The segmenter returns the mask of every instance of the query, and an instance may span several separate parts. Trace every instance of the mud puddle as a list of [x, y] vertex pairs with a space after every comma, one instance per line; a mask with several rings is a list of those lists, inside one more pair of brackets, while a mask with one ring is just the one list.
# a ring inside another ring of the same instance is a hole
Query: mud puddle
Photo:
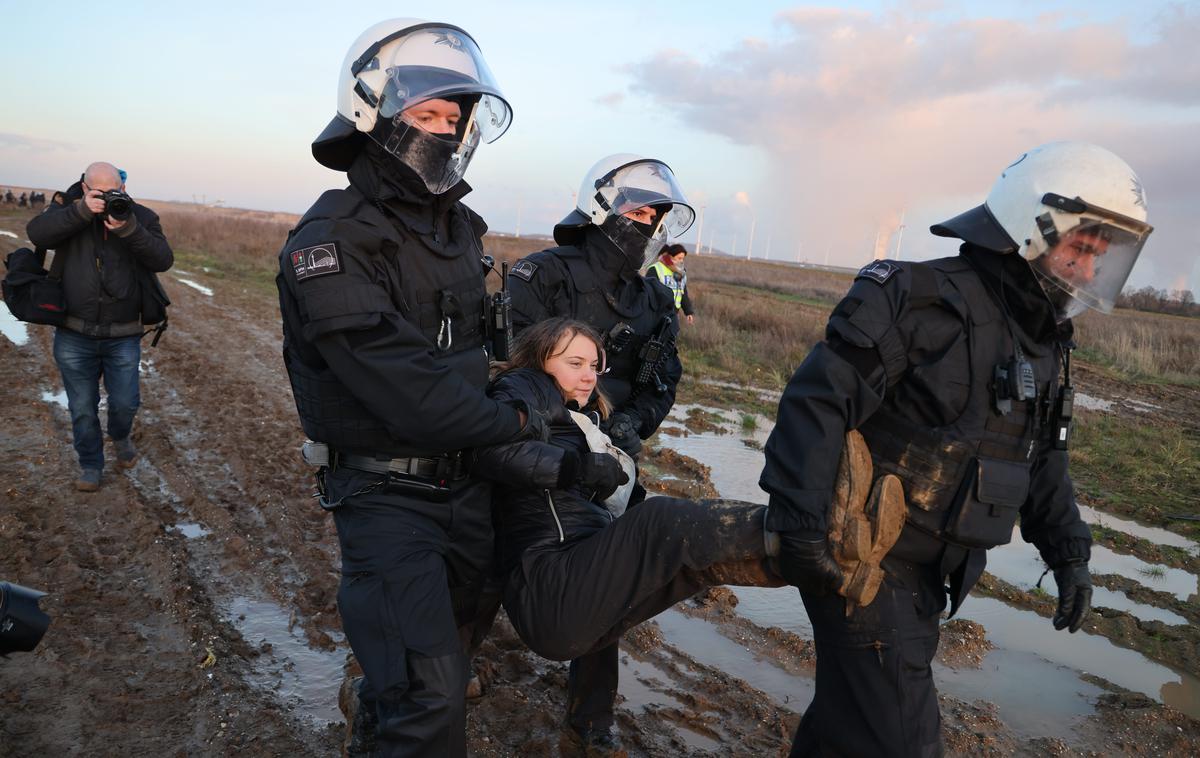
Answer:
[[[688, 705], [682, 698], [674, 696], [670, 691], [671, 675], [648, 661], [640, 660], [624, 653], [621, 657], [622, 669], [619, 682], [618, 693], [623, 700], [622, 707], [636, 714], [650, 713], [667, 708], [684, 708]], [[677, 730], [677, 735], [689, 748], [719, 753], [722, 745], [721, 741], [700, 733], [677, 720], [674, 724]]]
[[1153, 414], [1163, 410], [1162, 406], [1128, 397], [1122, 397], [1111, 399], [1107, 399], [1083, 393], [1076, 393], [1075, 402], [1078, 407], [1087, 410], [1105, 412], [1113, 412], [1115, 407], [1122, 407], [1137, 413], [1148, 414]]
[[274, 602], [237, 596], [222, 611], [251, 647], [261, 654], [249, 678], [253, 686], [275, 692], [281, 704], [294, 713], [317, 722], [319, 726], [344, 720], [337, 706], [339, 689], [343, 679], [344, 653], [338, 651], [326, 652], [311, 648], [294, 617]]
[[[1187, 600], [1197, 592], [1197, 578], [1195, 574], [1159, 564], [1151, 564], [1134, 557], [1116, 553], [1102, 545], [1093, 545], [1089, 569], [1094, 574], [1117, 574], [1130, 578], [1151, 589], [1168, 592], [1181, 600]], [[989, 550], [987, 558], [987, 571], [1027, 591], [1032, 590], [1045, 570], [1045, 566], [1035, 548], [1022, 540], [1018, 530], [1014, 530], [1012, 541], [1008, 544]], [[1052, 572], [1042, 580], [1042, 588], [1048, 592], [1055, 592]], [[1152, 608], [1129, 600], [1115, 601], [1146, 608], [1146, 613], [1152, 613]], [[1150, 618], [1130, 609], [1133, 615], [1146, 619]], [[1126, 610], [1118, 605], [1107, 605], [1111, 607]], [[1187, 623], [1180, 620], [1165, 623]], [[1097, 600], [1096, 605], [1104, 605]]]
[[[811, 678], [793, 675], [772, 664], [771, 660], [758, 655], [721, 634], [713, 624], [701, 619], [691, 618], [673, 608], [655, 617], [665, 640], [697, 661], [740, 678], [772, 698], [780, 705], [800, 713], [811, 700], [816, 684]], [[794, 605], [800, 605], [800, 600], [793, 590], [791, 594]], [[734, 588], [737, 593], [749, 588]]]
[[211, 531], [197, 523], [190, 523], [185, 522], [174, 525], [171, 529], [180, 533], [186, 538], [190, 540], [199, 539], [211, 534]]
[[1187, 537], [1162, 528], [1144, 524], [1136, 521], [1111, 515], [1082, 504], [1078, 504], [1081, 515], [1088, 523], [1113, 529], [1147, 541], [1157, 545], [1180, 548], [1194, 555], [1200, 554], [1200, 544]]

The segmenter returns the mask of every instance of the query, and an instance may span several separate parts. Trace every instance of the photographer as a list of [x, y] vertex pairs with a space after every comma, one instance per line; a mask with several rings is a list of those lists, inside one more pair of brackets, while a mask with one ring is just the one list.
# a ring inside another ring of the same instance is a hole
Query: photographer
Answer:
[[166, 271], [173, 264], [173, 255], [154, 212], [134, 202], [126, 193], [121, 172], [111, 164], [98, 162], [88, 166], [79, 185], [82, 196], [61, 206], [53, 204], [27, 224], [27, 236], [40, 249], [50, 248], [63, 257], [62, 282], [67, 316], [65, 325], [56, 329], [53, 352], [63, 378], [72, 421], [74, 445], [82, 471], [74, 487], [87, 492], [98, 490], [104, 463], [103, 442], [98, 414], [99, 380], [103, 375], [108, 396], [107, 433], [114, 443], [118, 467], [131, 468], [138, 457], [129, 434], [139, 402], [138, 378], [144, 287], [154, 286], [152, 272]]

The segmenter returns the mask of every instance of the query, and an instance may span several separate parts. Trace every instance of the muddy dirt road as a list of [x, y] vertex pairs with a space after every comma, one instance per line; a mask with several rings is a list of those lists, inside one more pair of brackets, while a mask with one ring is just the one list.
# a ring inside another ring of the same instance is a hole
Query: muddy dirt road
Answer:
[[[52, 593], [41, 603], [54, 620], [38, 650], [0, 661], [0, 755], [338, 755], [343, 727], [336, 703], [346, 651], [336, 611], [337, 551], [331, 520], [311, 501], [311, 476], [297, 456], [300, 433], [279, 352], [279, 319], [271, 293], [178, 268], [162, 278], [172, 300], [171, 327], [159, 346], [143, 350], [142, 406], [133, 435], [143, 457], [128, 473], [108, 469], [99, 493], [76, 493], [70, 427], [46, 328], [6, 324], [0, 337], [0, 577]], [[746, 621], [731, 611], [738, 598], [718, 592], [687, 603], [631, 633], [626, 641], [618, 724], [632, 755], [784, 755], [799, 716], [811, 695], [812, 644], [802, 636]], [[1107, 693], [1101, 711], [1076, 742], [1028, 737], [1001, 722], [991, 704], [943, 698], [947, 743], [954, 754], [1198, 751], [1196, 723], [1139, 695]], [[566, 667], [531, 655], [503, 620], [483, 649], [487, 695], [470, 705], [468, 731], [473, 755], [559, 755], [558, 726], [565, 696]], [[666, 486], [693, 494], [712, 493], [703, 468], [680, 456], [660, 453], [653, 461]], [[947, 636], [952, 665], [972, 665], [984, 648], [978, 632], [966, 626]]]

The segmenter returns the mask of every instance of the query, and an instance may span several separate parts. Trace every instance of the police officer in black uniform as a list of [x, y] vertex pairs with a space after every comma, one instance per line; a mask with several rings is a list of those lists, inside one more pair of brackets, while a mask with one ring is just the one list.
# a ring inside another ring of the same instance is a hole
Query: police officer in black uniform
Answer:
[[[604, 337], [608, 369], [598, 382], [615, 409], [602, 427], [615, 444], [636, 457], [643, 441], [655, 432], [672, 407], [683, 370], [674, 346], [678, 330], [673, 293], [660, 282], [644, 278], [641, 272], [654, 259], [668, 237], [678, 237], [690, 227], [695, 215], [666, 163], [630, 154], [616, 154], [600, 160], [584, 177], [575, 207], [553, 230], [557, 247], [530, 255], [515, 264], [508, 277], [515, 331], [556, 315], [585, 321]], [[617, 644], [571, 662], [568, 685], [568, 734], [590, 755], [621, 754], [620, 742], [614, 730], [613, 706], [618, 680], [619, 653]]]
[[642, 441], [652, 435], [672, 407], [682, 368], [674, 347], [677, 325], [670, 324], [674, 309], [673, 294], [663, 285], [643, 279], [641, 272], [654, 258], [666, 238], [679, 236], [689, 228], [695, 216], [668, 166], [660, 161], [629, 154], [616, 154], [602, 159], [586, 174], [577, 198], [577, 206], [553, 230], [558, 246], [521, 259], [508, 273], [515, 330], [554, 316], [566, 316], [586, 322], [604, 336], [609, 370], [599, 382], [615, 409], [604, 429], [616, 444], [636, 457]]
[[[813, 627], [818, 657], [815, 694], [795, 737], [792, 755], [941, 755], [940, 718], [930, 665], [938, 643], [938, 619], [948, 599], [952, 615], [985, 568], [987, 548], [1009, 542], [1019, 514], [1023, 540], [1034, 544], [1056, 579], [1059, 597], [1053, 628], [1077, 631], [1086, 619], [1091, 597], [1089, 528], [1080, 518], [1067, 468], [1073, 390], [1070, 381], [1071, 320], [1085, 305], [1109, 312], [1150, 232], [1141, 184], [1127, 164], [1103, 148], [1079, 143], [1054, 143], [1029, 151], [1004, 171], [983, 205], [931, 228], [934, 234], [963, 239], [959, 256], [922, 263], [877, 261], [863, 268], [827, 323], [826, 339], [815, 347], [790, 380], [780, 402], [777, 426], [768, 441], [761, 485], [771, 496], [767, 527], [781, 533], [780, 573], [799, 588]], [[882, 561], [887, 576], [874, 602], [847, 615], [845, 600], [835, 594], [843, 578], [827, 543], [827, 512], [844, 434], [858, 428], [869, 446], [876, 475], [895, 474], [903, 481], [908, 517], [898, 542]]]
[[463, 449], [532, 434], [539, 419], [485, 397], [489, 358], [485, 345], [484, 221], [459, 201], [471, 189], [461, 178], [477, 146], [500, 137], [512, 116], [472, 37], [454, 26], [401, 18], [371, 26], [352, 46], [341, 69], [338, 114], [313, 144], [314, 158], [327, 167], [348, 172], [349, 187], [325, 192], [292, 231], [280, 257], [279, 291], [284, 333], [284, 357], [304, 432], [314, 441], [305, 450], [318, 469], [322, 505], [333, 512], [341, 546], [343, 577], [337, 599], [346, 635], [365, 673], [359, 711], [368, 725], [378, 718], [378, 752], [387, 755], [465, 755], [465, 690], [467, 667], [455, 623], [474, 615], [473, 602], [493, 554], [488, 485], [469, 479]]

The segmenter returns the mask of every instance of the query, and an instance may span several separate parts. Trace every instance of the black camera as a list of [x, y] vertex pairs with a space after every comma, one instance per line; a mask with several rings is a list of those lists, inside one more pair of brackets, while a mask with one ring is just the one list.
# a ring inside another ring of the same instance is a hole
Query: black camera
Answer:
[[118, 221], [123, 221], [127, 219], [132, 212], [133, 206], [133, 200], [129, 195], [120, 190], [107, 190], [102, 193], [101, 198], [105, 204], [105, 213], [108, 217]]

